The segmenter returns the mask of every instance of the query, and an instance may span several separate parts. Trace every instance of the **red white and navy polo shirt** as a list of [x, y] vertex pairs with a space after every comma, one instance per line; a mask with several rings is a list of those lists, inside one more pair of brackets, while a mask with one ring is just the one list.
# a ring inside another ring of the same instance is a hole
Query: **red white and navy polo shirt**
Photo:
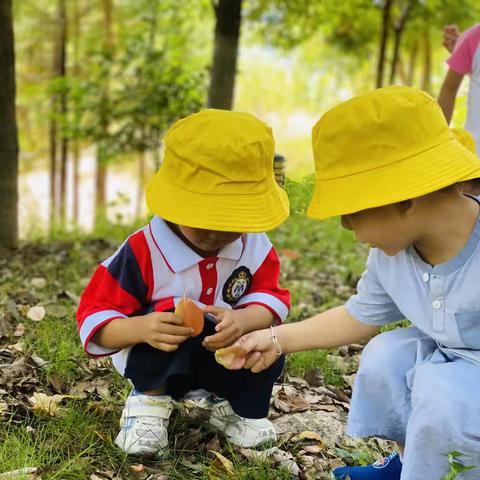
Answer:
[[[214, 305], [224, 308], [240, 308], [253, 304], [261, 305], [272, 312], [277, 322], [283, 321], [289, 312], [290, 296], [288, 290], [279, 287], [280, 264], [278, 257], [266, 233], [248, 233], [221, 249], [216, 257], [202, 258], [188, 246], [174, 233], [163, 219], [155, 216], [150, 224], [131, 235], [112, 256], [100, 264], [82, 295], [77, 313], [79, 335], [87, 353], [94, 356], [111, 355], [117, 351], [97, 345], [90, 340], [100, 327], [115, 319], [139, 314], [145, 306], [153, 304], [156, 311], [174, 310], [176, 304], [184, 295], [196, 301], [200, 306]], [[115, 365], [121, 372], [124, 367], [124, 359]]]

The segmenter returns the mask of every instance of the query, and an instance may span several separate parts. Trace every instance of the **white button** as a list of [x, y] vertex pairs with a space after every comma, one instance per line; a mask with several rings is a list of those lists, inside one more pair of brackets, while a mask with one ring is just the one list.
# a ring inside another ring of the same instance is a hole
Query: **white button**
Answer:
[[206, 294], [209, 295], [213, 292], [213, 290], [211, 287], [207, 289]]
[[434, 309], [440, 309], [442, 306], [442, 302], [440, 300], [437, 300], [433, 301], [432, 305]]
[[214, 264], [215, 263], [209, 263], [206, 265], [206, 269], [209, 270], [212, 268], [213, 268]]
[[423, 278], [424, 282], [428, 282], [430, 278], [429, 274], [428, 273], [424, 273], [423, 276]]

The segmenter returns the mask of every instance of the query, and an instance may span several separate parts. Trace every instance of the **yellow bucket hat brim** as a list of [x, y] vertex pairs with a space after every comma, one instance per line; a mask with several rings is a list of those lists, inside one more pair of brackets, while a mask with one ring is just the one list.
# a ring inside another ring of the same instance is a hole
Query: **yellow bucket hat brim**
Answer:
[[321, 220], [329, 217], [349, 214], [363, 210], [382, 206], [421, 196], [435, 191], [456, 183], [480, 177], [480, 160], [453, 137], [436, 146], [407, 158], [376, 168], [331, 179], [316, 178], [314, 194], [307, 213], [309, 217]]
[[164, 219], [176, 224], [197, 228], [219, 231], [251, 233], [257, 233], [272, 230], [284, 222], [289, 217], [289, 202], [286, 192], [274, 182], [272, 173], [271, 187], [266, 191], [253, 194], [207, 194], [190, 191], [171, 182], [161, 169], [148, 185], [146, 192], [146, 199], [149, 210]]

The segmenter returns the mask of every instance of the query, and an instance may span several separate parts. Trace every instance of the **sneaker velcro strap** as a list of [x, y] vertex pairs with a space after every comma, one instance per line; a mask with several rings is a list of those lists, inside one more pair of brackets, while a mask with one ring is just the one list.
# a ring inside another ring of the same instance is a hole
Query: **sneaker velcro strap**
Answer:
[[129, 397], [123, 411], [123, 417], [135, 417], [146, 416], [159, 417], [164, 419], [168, 419], [173, 409], [173, 403], [171, 400], [163, 398], [156, 398], [151, 396], [141, 395]]

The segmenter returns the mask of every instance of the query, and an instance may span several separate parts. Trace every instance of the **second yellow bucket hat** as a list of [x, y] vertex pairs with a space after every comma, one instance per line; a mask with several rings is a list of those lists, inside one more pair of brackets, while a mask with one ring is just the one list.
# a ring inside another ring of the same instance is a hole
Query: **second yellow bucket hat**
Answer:
[[312, 129], [312, 139], [316, 173], [314, 194], [307, 214], [311, 217], [321, 219], [386, 205], [426, 194], [458, 182], [480, 177], [480, 160], [457, 141], [447, 124], [440, 108], [435, 100], [426, 93], [414, 88], [394, 86], [383, 88], [352, 98], [324, 114]]
[[273, 170], [274, 144], [271, 129], [264, 123], [247, 113], [210, 109], [189, 116], [176, 122], [166, 134], [164, 163], [146, 187], [146, 200], [150, 211], [173, 223], [203, 229], [237, 232], [261, 232], [271, 230], [285, 221], [289, 214], [289, 202], [286, 194], [276, 183]]
[[470, 132], [463, 128], [450, 128], [455, 137], [463, 146], [476, 155], [476, 144], [474, 138]]

